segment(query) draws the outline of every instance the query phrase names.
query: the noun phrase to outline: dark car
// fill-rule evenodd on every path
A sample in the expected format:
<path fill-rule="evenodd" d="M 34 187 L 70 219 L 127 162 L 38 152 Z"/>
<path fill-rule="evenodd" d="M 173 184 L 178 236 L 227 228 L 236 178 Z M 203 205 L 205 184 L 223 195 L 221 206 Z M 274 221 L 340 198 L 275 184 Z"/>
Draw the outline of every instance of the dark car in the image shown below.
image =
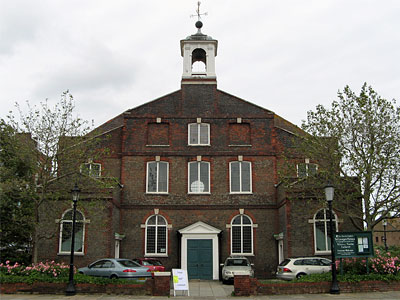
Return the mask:
<path fill-rule="evenodd" d="M 150 269 L 142 266 L 135 262 L 129 259 L 124 259 L 105 258 L 96 261 L 86 267 L 78 269 L 78 272 L 82 274 L 93 276 L 112 278 L 120 278 L 131 279 L 144 280 L 147 278 L 152 277 L 152 273 Z"/>
<path fill-rule="evenodd" d="M 132 260 L 142 266 L 149 268 L 152 272 L 161 272 L 165 271 L 165 268 L 159 260 L 152 258 L 137 258 Z"/>

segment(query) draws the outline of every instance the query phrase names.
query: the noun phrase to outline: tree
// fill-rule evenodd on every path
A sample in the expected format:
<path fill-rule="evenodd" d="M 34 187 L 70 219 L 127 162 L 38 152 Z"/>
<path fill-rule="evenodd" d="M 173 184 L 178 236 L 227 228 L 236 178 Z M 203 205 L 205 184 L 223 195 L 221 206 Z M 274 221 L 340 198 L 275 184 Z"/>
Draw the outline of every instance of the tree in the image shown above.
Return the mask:
<path fill-rule="evenodd" d="M 302 155 L 318 162 L 319 166 L 318 174 L 314 179 L 320 182 L 320 186 L 328 180 L 333 181 L 337 186 L 338 195 L 334 197 L 340 199 L 342 204 L 335 208 L 350 216 L 357 225 L 363 223 L 367 230 L 373 230 L 374 226 L 384 218 L 398 216 L 400 215 L 400 186 L 398 176 L 400 172 L 400 108 L 396 106 L 395 100 L 389 101 L 379 96 L 372 88 L 365 83 L 362 87 L 358 96 L 347 85 L 343 91 L 338 91 L 338 100 L 333 102 L 330 109 L 320 105 L 316 106 L 316 111 L 308 111 L 307 120 L 303 122 L 302 127 L 308 134 L 301 137 L 297 149 Z M 361 199 L 363 215 L 354 214 L 354 209 L 357 205 L 356 198 Z"/>
<path fill-rule="evenodd" d="M 1 216 L 0 233 L 0 249 L 1 256 L 0 261 L 10 260 L 12 262 L 29 263 L 31 259 L 31 239 L 33 231 L 33 208 L 31 198 L 34 192 L 32 182 L 34 168 L 24 145 L 33 141 L 26 135 L 21 135 L 14 131 L 12 127 L 6 124 L 4 120 L 0 120 L 0 212 Z"/>
<path fill-rule="evenodd" d="M 28 105 L 27 113 L 24 113 L 18 104 L 16 105 L 19 113 L 19 122 L 13 115 L 9 116 L 9 126 L 15 131 L 21 133 L 29 133 L 36 146 L 26 144 L 24 150 L 28 155 L 34 176 L 32 178 L 35 191 L 30 198 L 33 208 L 33 232 L 32 237 L 33 261 L 38 262 L 37 249 L 39 241 L 46 239 L 53 239 L 58 233 L 58 227 L 53 221 L 60 217 L 60 202 L 67 200 L 69 204 L 71 200 L 69 193 L 75 182 L 88 186 L 103 185 L 102 181 L 91 178 L 80 173 L 81 165 L 96 157 L 98 153 L 98 141 L 94 135 L 89 134 L 90 128 L 84 120 L 74 115 L 74 103 L 72 95 L 67 91 L 62 94 L 60 101 L 52 109 L 46 101 L 41 103 L 39 108 Z"/>

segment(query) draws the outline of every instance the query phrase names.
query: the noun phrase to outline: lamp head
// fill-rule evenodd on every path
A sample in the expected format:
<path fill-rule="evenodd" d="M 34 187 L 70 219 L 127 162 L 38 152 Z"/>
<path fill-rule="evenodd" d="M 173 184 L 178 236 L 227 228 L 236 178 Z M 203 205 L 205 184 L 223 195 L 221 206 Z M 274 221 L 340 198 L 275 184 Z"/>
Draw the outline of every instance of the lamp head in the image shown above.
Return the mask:
<path fill-rule="evenodd" d="M 328 183 L 324 188 L 325 192 L 326 200 L 329 204 L 330 203 L 333 201 L 334 193 L 334 189 L 335 189 L 333 185 L 330 183 Z"/>
<path fill-rule="evenodd" d="M 73 189 L 71 190 L 73 201 L 76 202 L 79 200 L 79 194 L 81 190 L 78 187 L 76 183 L 75 184 L 75 185 Z"/>
<path fill-rule="evenodd" d="M 383 226 L 387 226 L 387 220 L 385 217 L 382 221 Z"/>

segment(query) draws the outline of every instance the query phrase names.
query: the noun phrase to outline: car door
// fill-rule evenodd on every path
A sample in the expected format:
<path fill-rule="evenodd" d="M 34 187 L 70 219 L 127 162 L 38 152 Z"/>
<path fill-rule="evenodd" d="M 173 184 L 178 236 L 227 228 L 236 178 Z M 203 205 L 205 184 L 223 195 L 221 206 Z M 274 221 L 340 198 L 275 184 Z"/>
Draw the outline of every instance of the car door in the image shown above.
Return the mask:
<path fill-rule="evenodd" d="M 113 262 L 109 260 L 106 260 L 103 264 L 101 270 L 102 277 L 110 277 L 115 269 L 115 266 Z"/>
<path fill-rule="evenodd" d="M 95 262 L 91 265 L 88 268 L 88 270 L 86 274 L 92 276 L 101 276 L 101 272 L 103 263 L 105 262 L 104 260 L 100 260 L 100 261 Z"/>
<path fill-rule="evenodd" d="M 331 271 L 331 261 L 327 259 L 322 259 L 324 258 L 320 259 L 320 263 L 321 267 L 323 273 Z"/>

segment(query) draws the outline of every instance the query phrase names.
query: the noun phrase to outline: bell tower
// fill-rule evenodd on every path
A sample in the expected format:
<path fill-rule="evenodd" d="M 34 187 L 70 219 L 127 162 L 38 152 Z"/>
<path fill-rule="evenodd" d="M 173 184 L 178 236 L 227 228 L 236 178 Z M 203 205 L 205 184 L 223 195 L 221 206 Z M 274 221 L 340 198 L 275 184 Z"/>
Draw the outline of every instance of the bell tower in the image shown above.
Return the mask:
<path fill-rule="evenodd" d="M 201 31 L 203 24 L 200 20 L 200 12 L 198 7 L 197 14 L 198 20 L 195 24 L 198 33 L 188 36 L 187 38 L 180 41 L 181 51 L 181 55 L 183 58 L 183 65 L 182 84 L 216 84 L 215 62 L 215 58 L 217 55 L 217 49 L 218 41 L 209 36 L 205 35 Z"/>

